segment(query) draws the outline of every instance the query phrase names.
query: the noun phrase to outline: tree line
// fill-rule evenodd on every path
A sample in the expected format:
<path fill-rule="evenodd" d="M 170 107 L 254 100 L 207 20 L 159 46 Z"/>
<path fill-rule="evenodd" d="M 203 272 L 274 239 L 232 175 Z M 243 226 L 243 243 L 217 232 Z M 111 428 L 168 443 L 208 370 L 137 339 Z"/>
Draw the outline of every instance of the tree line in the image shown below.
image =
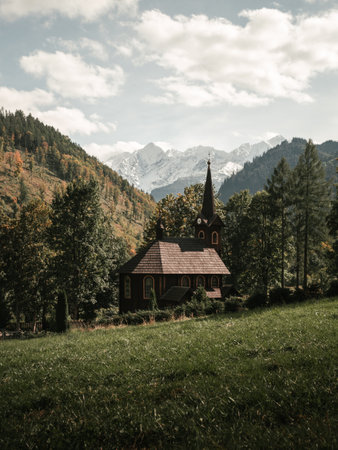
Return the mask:
<path fill-rule="evenodd" d="M 75 319 L 82 318 L 87 320 L 93 317 L 96 309 L 117 304 L 118 292 L 116 269 L 127 258 L 127 249 L 123 240 L 115 238 L 110 219 L 104 213 L 100 205 L 100 187 L 94 179 L 87 180 L 78 179 L 68 184 L 65 190 L 56 193 L 50 206 L 40 199 L 33 200 L 22 207 L 16 217 L 10 218 L 0 207 L 0 323 L 0 328 L 14 315 L 18 329 L 22 318 L 27 322 L 42 321 L 43 327 L 47 328 L 47 317 L 53 317 L 56 303 L 61 292 L 66 294 L 71 315 Z"/>
<path fill-rule="evenodd" d="M 223 252 L 222 257 L 231 274 L 231 281 L 238 291 L 245 294 L 262 293 L 266 295 L 271 288 L 290 286 L 307 291 L 310 286 L 316 285 L 325 290 L 332 280 L 336 279 L 338 273 L 337 254 L 338 239 L 337 234 L 338 219 L 337 212 L 337 195 L 332 199 L 332 187 L 325 177 L 325 171 L 313 142 L 309 140 L 294 169 L 291 170 L 285 158 L 281 159 L 271 176 L 266 182 L 265 189 L 252 195 L 246 190 L 233 194 L 225 205 L 216 197 L 216 208 L 225 225 L 223 236 Z M 170 235 L 193 236 L 192 224 L 198 212 L 202 201 L 203 185 L 196 185 L 185 189 L 184 194 L 176 196 L 170 195 L 158 202 L 155 212 L 148 222 L 145 229 L 145 243 L 154 238 L 157 219 L 161 216 Z"/>

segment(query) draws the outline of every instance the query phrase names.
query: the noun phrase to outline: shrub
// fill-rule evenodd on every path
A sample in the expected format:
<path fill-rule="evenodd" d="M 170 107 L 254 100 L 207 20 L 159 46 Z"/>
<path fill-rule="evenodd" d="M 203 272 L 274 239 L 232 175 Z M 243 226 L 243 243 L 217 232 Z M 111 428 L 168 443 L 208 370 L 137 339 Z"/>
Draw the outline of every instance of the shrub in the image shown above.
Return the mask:
<path fill-rule="evenodd" d="M 194 292 L 192 296 L 191 301 L 193 301 L 195 300 L 200 303 L 208 301 L 209 299 L 203 286 L 199 286 Z"/>
<path fill-rule="evenodd" d="M 243 297 L 233 296 L 225 300 L 224 305 L 224 311 L 227 312 L 233 312 L 237 311 L 241 308 L 243 307 Z"/>
<path fill-rule="evenodd" d="M 156 294 L 154 289 L 152 288 L 150 293 L 149 310 L 153 311 L 158 309 Z"/>
<path fill-rule="evenodd" d="M 330 286 L 327 291 L 326 294 L 326 295 L 330 297 L 337 296 L 338 296 L 338 280 L 333 280 L 330 284 Z"/>
<path fill-rule="evenodd" d="M 269 304 L 272 305 L 281 304 L 290 302 L 291 291 L 287 288 L 283 288 L 279 287 L 280 288 L 275 288 L 270 291 L 269 296 Z"/>
<path fill-rule="evenodd" d="M 211 300 L 213 301 L 209 301 L 205 307 L 205 313 L 208 314 L 219 314 L 224 312 L 224 302 L 219 300 Z"/>
<path fill-rule="evenodd" d="M 173 312 L 175 320 L 185 315 L 186 310 L 186 306 L 185 303 L 174 308 Z"/>
<path fill-rule="evenodd" d="M 165 321 L 167 321 L 171 319 L 172 317 L 172 311 L 168 310 L 158 310 L 154 312 L 154 318 L 156 322 Z"/>
<path fill-rule="evenodd" d="M 305 300 L 306 298 L 306 296 L 302 288 L 297 288 L 290 297 L 290 301 L 293 302 L 301 302 Z"/>
<path fill-rule="evenodd" d="M 255 293 L 249 297 L 246 302 L 246 306 L 250 309 L 255 309 L 253 308 L 265 306 L 267 305 L 267 297 L 265 294 L 261 293 Z"/>
<path fill-rule="evenodd" d="M 311 284 L 308 288 L 306 293 L 306 297 L 309 298 L 319 298 L 323 296 L 323 291 L 320 285 L 318 284 Z"/>

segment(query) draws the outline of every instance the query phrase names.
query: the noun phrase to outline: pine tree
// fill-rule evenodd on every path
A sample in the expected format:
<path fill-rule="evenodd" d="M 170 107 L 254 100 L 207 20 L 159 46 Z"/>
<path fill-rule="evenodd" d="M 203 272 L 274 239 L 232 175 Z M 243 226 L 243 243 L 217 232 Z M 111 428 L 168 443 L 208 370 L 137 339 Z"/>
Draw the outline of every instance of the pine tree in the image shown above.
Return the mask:
<path fill-rule="evenodd" d="M 288 208 L 290 204 L 290 184 L 291 170 L 285 158 L 283 157 L 275 169 L 270 179 L 267 180 L 267 185 L 266 189 L 270 194 L 273 205 L 273 209 L 276 216 L 280 218 L 281 222 L 281 233 L 280 237 L 281 247 L 281 260 L 280 264 L 281 272 L 281 287 L 285 288 L 285 253 L 289 236 L 289 227 Z"/>
<path fill-rule="evenodd" d="M 271 195 L 265 191 L 259 191 L 252 198 L 249 211 L 248 248 L 247 285 L 257 291 L 267 295 L 268 291 L 275 283 L 278 278 L 280 244 L 279 240 L 280 232 L 280 221 L 275 219 L 271 204 Z"/>
<path fill-rule="evenodd" d="M 64 291 L 60 291 L 62 292 L 59 292 L 56 307 L 56 331 L 59 333 L 66 332 L 69 327 L 68 315 L 69 315 L 68 309 L 68 305 L 66 293 Z"/>
<path fill-rule="evenodd" d="M 318 252 L 321 243 L 325 236 L 326 228 L 326 219 L 328 211 L 329 199 L 329 186 L 325 179 L 325 172 L 313 142 L 309 140 L 303 153 L 300 157 L 297 165 L 294 171 L 294 203 L 297 209 L 298 231 L 297 241 L 301 240 L 303 252 L 303 290 L 307 291 L 308 279 L 309 251 Z"/>
<path fill-rule="evenodd" d="M 248 190 L 244 190 L 239 193 L 234 194 L 227 203 L 224 208 L 225 213 L 224 216 L 223 249 L 223 257 L 225 264 L 229 269 L 232 281 L 236 289 L 241 290 L 241 281 L 244 277 L 248 263 L 248 248 L 249 210 L 252 198 Z"/>

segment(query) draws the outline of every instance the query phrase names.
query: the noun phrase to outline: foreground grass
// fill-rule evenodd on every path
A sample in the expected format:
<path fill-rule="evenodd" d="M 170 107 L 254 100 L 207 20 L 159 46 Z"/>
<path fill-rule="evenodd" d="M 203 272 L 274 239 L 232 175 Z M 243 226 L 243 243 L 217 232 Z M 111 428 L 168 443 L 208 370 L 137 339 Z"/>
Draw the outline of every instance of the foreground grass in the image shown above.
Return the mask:
<path fill-rule="evenodd" d="M 172 323 L 72 333 L 27 341 L 7 341 L 0 343 L 0 449 L 36 448 L 136 448 L 153 447 L 178 448 L 337 448 L 337 397 L 336 384 L 338 299 L 244 313 Z"/>

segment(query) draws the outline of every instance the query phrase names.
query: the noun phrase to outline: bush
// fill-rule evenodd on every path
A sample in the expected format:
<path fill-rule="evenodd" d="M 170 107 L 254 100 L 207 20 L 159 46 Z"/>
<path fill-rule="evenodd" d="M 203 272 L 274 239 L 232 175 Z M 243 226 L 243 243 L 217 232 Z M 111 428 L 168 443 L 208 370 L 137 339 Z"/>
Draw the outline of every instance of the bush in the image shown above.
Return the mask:
<path fill-rule="evenodd" d="M 327 291 L 326 294 L 328 297 L 338 296 L 338 280 L 333 280 L 330 284 L 330 286 Z"/>
<path fill-rule="evenodd" d="M 269 304 L 271 305 L 275 305 L 279 304 L 288 303 L 290 302 L 291 291 L 287 288 L 283 288 L 279 287 L 280 288 L 275 288 L 270 291 L 269 296 Z"/>
<path fill-rule="evenodd" d="M 303 302 L 306 298 L 306 296 L 302 288 L 297 288 L 290 297 L 290 302 Z"/>
<path fill-rule="evenodd" d="M 235 312 L 242 308 L 244 304 L 243 299 L 242 297 L 234 296 L 232 296 L 225 300 L 224 305 L 224 311 L 227 312 Z"/>
<path fill-rule="evenodd" d="M 171 319 L 173 315 L 172 311 L 168 310 L 158 310 L 154 312 L 154 318 L 156 322 L 165 321 L 167 321 Z"/>
<path fill-rule="evenodd" d="M 320 285 L 318 284 L 311 284 L 308 288 L 306 293 L 306 297 L 309 298 L 318 298 L 323 297 L 323 291 Z"/>
<path fill-rule="evenodd" d="M 246 302 L 246 306 L 250 309 L 255 309 L 253 308 L 267 306 L 267 302 L 268 300 L 266 295 L 262 293 L 255 293 L 248 298 Z"/>
<path fill-rule="evenodd" d="M 192 296 L 191 301 L 195 301 L 194 300 L 200 303 L 208 301 L 209 299 L 203 286 L 199 286 L 194 292 Z"/>
<path fill-rule="evenodd" d="M 219 314 L 224 312 L 224 302 L 217 300 L 212 300 L 214 301 L 209 301 L 205 306 L 205 313 L 208 314 Z"/>
<path fill-rule="evenodd" d="M 173 312 L 174 316 L 175 319 L 179 319 L 180 317 L 185 316 L 186 308 L 186 307 L 185 303 L 174 308 Z"/>

